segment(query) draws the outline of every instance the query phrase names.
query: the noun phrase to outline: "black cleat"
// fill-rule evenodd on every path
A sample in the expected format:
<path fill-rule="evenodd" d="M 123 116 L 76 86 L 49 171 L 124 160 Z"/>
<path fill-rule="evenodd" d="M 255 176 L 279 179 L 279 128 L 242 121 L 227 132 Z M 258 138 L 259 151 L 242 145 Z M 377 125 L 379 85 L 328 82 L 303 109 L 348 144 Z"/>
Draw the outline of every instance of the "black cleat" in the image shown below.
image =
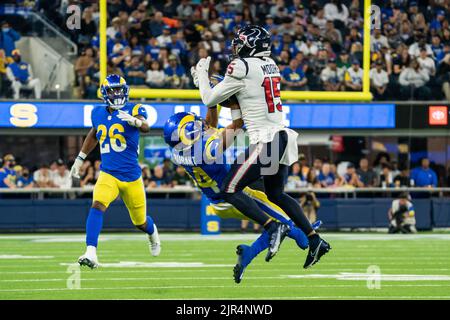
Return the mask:
<path fill-rule="evenodd" d="M 313 235 L 309 241 L 309 250 L 305 263 L 303 267 L 306 269 L 310 267 L 319 261 L 322 256 L 328 252 L 331 248 L 329 244 L 324 240 L 320 238 L 320 236 L 316 234 L 317 235 Z"/>
<path fill-rule="evenodd" d="M 285 237 L 286 237 L 290 230 L 290 226 L 289 225 L 276 222 L 272 222 L 276 224 L 275 225 L 272 229 L 273 230 L 268 230 L 269 234 L 269 246 L 265 260 L 268 262 L 276 255 Z"/>

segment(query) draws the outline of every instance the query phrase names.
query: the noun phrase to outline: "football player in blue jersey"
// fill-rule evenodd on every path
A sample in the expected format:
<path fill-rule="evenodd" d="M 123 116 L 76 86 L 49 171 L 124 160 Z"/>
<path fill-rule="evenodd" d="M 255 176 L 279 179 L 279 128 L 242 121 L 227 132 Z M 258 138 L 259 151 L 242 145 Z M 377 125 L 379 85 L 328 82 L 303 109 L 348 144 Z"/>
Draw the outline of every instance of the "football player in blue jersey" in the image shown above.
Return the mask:
<path fill-rule="evenodd" d="M 210 201 L 210 209 L 217 215 L 222 218 L 248 219 L 243 213 L 222 199 L 220 191 L 221 185 L 229 171 L 232 162 L 227 158 L 231 155 L 225 151 L 232 143 L 238 129 L 242 127 L 242 121 L 239 115 L 238 105 L 231 100 L 226 107 L 232 108 L 233 118 L 233 123 L 225 129 L 217 130 L 218 118 L 217 108 L 209 108 L 205 120 L 191 113 L 183 112 L 175 114 L 168 119 L 164 127 L 164 139 L 171 148 L 171 159 L 174 163 L 183 167 L 197 186 Z M 308 248 L 308 240 L 305 234 L 293 224 L 280 207 L 269 201 L 267 197 L 263 192 L 247 188 L 243 191 L 255 201 L 266 214 L 266 219 L 269 223 L 275 220 L 290 226 L 288 236 L 295 240 L 298 246 L 303 249 Z M 238 261 L 233 270 L 235 282 L 240 283 L 246 268 L 257 255 L 269 247 L 269 231 L 264 231 L 260 237 L 250 246 L 241 244 L 237 248 Z M 219 78 L 212 76 L 214 80 Z M 321 224 L 313 226 L 316 228 Z"/>
<path fill-rule="evenodd" d="M 128 103 L 129 89 L 124 78 L 118 75 L 112 74 L 106 77 L 101 86 L 101 92 L 105 104 L 97 106 L 92 110 L 92 128 L 88 134 L 76 159 L 71 169 L 71 176 L 79 179 L 79 171 L 86 157 L 95 147 L 99 142 L 101 158 L 100 174 L 94 188 L 92 205 L 86 223 L 86 252 L 78 260 L 78 264 L 87 266 L 92 269 L 98 267 L 97 249 L 98 239 L 103 223 L 103 216 L 109 205 L 120 195 L 126 206 L 133 224 L 139 229 L 148 234 L 150 251 L 153 256 L 159 256 L 161 249 L 160 240 L 156 226 L 151 217 L 147 215 L 145 190 L 138 161 L 139 145 L 139 132 L 149 132 L 146 109 L 140 104 Z"/>

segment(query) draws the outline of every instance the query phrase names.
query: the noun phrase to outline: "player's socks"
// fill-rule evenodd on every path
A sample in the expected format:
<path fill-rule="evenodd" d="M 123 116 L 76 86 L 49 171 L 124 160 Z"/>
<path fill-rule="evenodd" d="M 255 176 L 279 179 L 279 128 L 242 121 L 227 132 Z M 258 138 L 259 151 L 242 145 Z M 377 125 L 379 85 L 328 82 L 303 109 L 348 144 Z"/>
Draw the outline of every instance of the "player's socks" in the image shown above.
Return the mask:
<path fill-rule="evenodd" d="M 296 243 L 300 248 L 304 250 L 304 249 L 308 248 L 309 243 L 308 239 L 304 233 L 298 228 L 292 225 L 290 230 L 287 236 L 292 239 L 296 241 Z"/>
<path fill-rule="evenodd" d="M 250 261 L 249 260 L 247 264 L 261 252 L 268 248 L 269 246 L 269 234 L 265 231 L 263 231 L 261 235 L 251 244 L 251 253 L 252 253 Z"/>
<path fill-rule="evenodd" d="M 149 216 L 147 216 L 147 227 L 145 232 L 150 235 L 152 235 L 154 232 L 154 223 L 153 219 Z"/>
<path fill-rule="evenodd" d="M 89 246 L 97 247 L 98 243 L 98 239 L 102 228 L 103 222 L 103 213 L 102 211 L 95 208 L 91 208 L 89 212 L 88 217 L 86 223 L 86 245 Z"/>

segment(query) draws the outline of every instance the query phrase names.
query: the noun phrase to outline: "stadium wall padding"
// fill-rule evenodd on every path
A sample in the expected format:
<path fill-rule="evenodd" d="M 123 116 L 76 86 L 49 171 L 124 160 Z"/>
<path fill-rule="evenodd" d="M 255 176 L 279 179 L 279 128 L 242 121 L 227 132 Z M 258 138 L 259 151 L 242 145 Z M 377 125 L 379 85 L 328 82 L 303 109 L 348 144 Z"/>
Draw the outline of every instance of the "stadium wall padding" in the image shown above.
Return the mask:
<path fill-rule="evenodd" d="M 28 199 L 0 199 L 0 232 L 52 230 L 60 231 L 69 230 L 84 230 L 86 217 L 91 203 L 91 199 L 77 199 L 73 200 L 57 199 L 34 200 Z M 318 212 L 318 218 L 324 222 L 324 228 L 334 229 L 343 228 L 379 228 L 388 226 L 387 215 L 392 199 L 362 198 L 360 199 L 320 199 L 321 206 Z M 189 230 L 200 230 L 200 200 L 182 199 L 148 199 L 148 212 L 154 219 L 160 229 Z M 434 227 L 450 227 L 450 199 L 414 199 L 414 204 L 418 229 L 430 229 Z M 113 202 L 105 215 L 104 224 L 104 229 L 111 229 L 132 230 L 133 226 L 122 201 Z M 238 229 L 241 223 L 237 220 L 228 219 L 221 222 L 222 229 Z"/>

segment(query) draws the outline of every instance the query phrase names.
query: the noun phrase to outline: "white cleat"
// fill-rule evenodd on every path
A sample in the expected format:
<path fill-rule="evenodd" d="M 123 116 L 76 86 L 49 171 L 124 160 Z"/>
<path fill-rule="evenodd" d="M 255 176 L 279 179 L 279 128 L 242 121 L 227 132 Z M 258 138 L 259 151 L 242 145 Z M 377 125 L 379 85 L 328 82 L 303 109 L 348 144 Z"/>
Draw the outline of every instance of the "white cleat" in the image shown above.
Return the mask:
<path fill-rule="evenodd" d="M 158 232 L 156 225 L 154 225 L 154 230 L 153 234 L 149 235 L 148 234 L 149 242 L 149 248 L 152 255 L 153 256 L 159 256 L 161 251 L 161 244 Z"/>
<path fill-rule="evenodd" d="M 78 262 L 81 266 L 87 266 L 92 269 L 98 268 L 99 264 L 98 259 L 96 253 L 96 248 L 92 246 L 88 246 L 85 254 L 79 257 Z"/>

